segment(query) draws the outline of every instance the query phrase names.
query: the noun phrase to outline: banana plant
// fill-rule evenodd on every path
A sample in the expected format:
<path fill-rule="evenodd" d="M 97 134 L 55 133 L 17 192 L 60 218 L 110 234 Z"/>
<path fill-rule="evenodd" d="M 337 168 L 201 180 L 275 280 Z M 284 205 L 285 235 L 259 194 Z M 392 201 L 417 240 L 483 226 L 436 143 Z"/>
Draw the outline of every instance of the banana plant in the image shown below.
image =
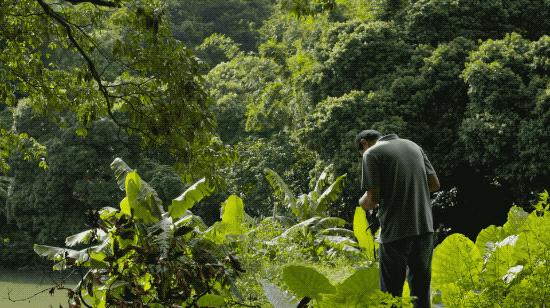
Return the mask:
<path fill-rule="evenodd" d="M 268 182 L 274 191 L 275 196 L 288 208 L 300 222 L 315 216 L 327 216 L 329 206 L 335 202 L 341 195 L 345 182 L 346 174 L 340 176 L 333 182 L 328 185 L 328 175 L 333 166 L 330 165 L 326 167 L 317 180 L 314 189 L 306 194 L 302 194 L 297 197 L 290 189 L 281 177 L 274 171 L 268 168 L 264 169 L 265 174 Z M 276 216 L 276 206 L 274 206 L 273 214 Z"/>
<path fill-rule="evenodd" d="M 97 307 L 117 306 L 121 307 L 146 305 L 150 307 L 187 306 L 224 306 L 228 298 L 242 298 L 235 286 L 235 280 L 242 270 L 238 261 L 225 246 L 213 242 L 207 235 L 207 227 L 199 216 L 193 215 L 190 209 L 202 199 L 212 193 L 213 189 L 204 180 L 199 180 L 171 202 L 166 211 L 155 190 L 120 159 L 116 159 L 111 165 L 118 183 L 126 193 L 118 208 L 107 207 L 97 212 L 97 219 L 93 228 L 66 238 L 67 249 L 35 244 L 34 249 L 37 254 L 55 261 L 54 270 L 61 270 L 75 267 L 89 269 L 73 292 L 69 292 L 70 302 L 76 306 L 83 305 Z M 238 213 L 233 207 L 236 201 L 227 206 L 233 210 L 226 210 L 229 233 L 238 231 L 233 223 Z M 82 249 L 73 249 L 75 246 L 88 246 Z"/>

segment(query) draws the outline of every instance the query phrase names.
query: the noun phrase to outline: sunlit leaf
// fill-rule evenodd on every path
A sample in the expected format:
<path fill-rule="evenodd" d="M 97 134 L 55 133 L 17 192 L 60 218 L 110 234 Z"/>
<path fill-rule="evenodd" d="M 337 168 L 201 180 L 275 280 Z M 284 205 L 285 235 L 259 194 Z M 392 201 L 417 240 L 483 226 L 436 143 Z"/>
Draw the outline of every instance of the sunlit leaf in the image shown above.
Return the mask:
<path fill-rule="evenodd" d="M 218 295 L 214 294 L 206 294 L 199 298 L 198 302 L 197 300 L 197 305 L 201 307 L 220 307 L 226 305 L 226 302 L 223 296 Z"/>
<path fill-rule="evenodd" d="M 103 239 L 107 234 L 101 229 L 90 229 L 68 237 L 66 238 L 65 243 L 68 247 L 72 247 L 81 244 L 89 244 L 91 239 L 92 239 L 92 235 L 96 235 L 99 240 Z"/>
<path fill-rule="evenodd" d="M 180 217 L 185 214 L 186 211 L 193 207 L 196 203 L 200 202 L 203 198 L 209 196 L 213 192 L 213 188 L 209 186 L 204 178 L 195 183 L 190 187 L 183 192 L 178 198 L 173 199 L 168 211 L 171 217 L 175 219 Z"/>
<path fill-rule="evenodd" d="M 227 225 L 227 234 L 242 234 L 243 230 L 242 228 L 242 224 L 245 215 L 244 206 L 243 200 L 237 196 L 231 194 L 222 206 L 222 222 Z"/>
<path fill-rule="evenodd" d="M 375 246 L 374 239 L 371 232 L 368 229 L 368 222 L 366 218 L 366 213 L 362 207 L 356 207 L 353 223 L 353 230 L 355 237 L 356 237 L 360 247 L 363 248 L 367 256 L 370 260 L 374 260 L 374 252 Z"/>
<path fill-rule="evenodd" d="M 481 253 L 484 254 L 490 251 L 493 247 L 495 243 L 500 241 L 505 238 L 505 233 L 501 226 L 499 227 L 492 225 L 480 231 L 476 239 L 475 243 Z"/>
<path fill-rule="evenodd" d="M 432 279 L 435 290 L 446 284 L 456 284 L 468 289 L 474 289 L 479 283 L 479 276 L 481 272 L 483 264 L 482 257 L 477 246 L 473 242 L 463 235 L 458 233 L 450 235 L 441 244 L 437 246 L 434 252 L 432 266 Z"/>
<path fill-rule="evenodd" d="M 315 269 L 308 267 L 296 265 L 288 265 L 283 270 L 283 280 L 285 283 L 293 293 L 300 297 L 304 297 L 306 296 L 315 299 L 320 298 L 321 294 L 331 294 L 336 292 L 336 288 L 332 285 L 326 277 L 315 270 Z"/>
<path fill-rule="evenodd" d="M 522 231 L 523 224 L 525 223 L 529 214 L 522 209 L 522 207 L 514 206 L 509 209 L 507 222 L 503 226 L 503 230 L 505 231 L 506 235 L 517 234 Z"/>

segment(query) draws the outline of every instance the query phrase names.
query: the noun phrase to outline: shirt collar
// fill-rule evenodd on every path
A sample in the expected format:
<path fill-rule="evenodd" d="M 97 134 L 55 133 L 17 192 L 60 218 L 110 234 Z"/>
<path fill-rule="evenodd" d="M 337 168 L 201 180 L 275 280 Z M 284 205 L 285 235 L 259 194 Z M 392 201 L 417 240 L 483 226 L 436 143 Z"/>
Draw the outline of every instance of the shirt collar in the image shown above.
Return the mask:
<path fill-rule="evenodd" d="M 387 135 L 386 135 L 380 138 L 379 141 L 385 141 L 390 140 L 397 139 L 399 138 L 397 134 L 389 134 Z"/>

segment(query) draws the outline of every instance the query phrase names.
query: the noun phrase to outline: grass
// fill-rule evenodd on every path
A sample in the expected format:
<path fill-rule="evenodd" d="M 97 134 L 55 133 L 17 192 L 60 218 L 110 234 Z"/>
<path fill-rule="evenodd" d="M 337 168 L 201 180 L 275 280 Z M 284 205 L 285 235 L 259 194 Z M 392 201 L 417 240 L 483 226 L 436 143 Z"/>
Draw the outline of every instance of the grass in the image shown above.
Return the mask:
<path fill-rule="evenodd" d="M 52 276 L 52 274 L 34 271 L 16 271 L 8 269 L 0 269 L 0 307 L 4 308 L 49 307 L 68 307 L 67 296 L 66 291 L 58 290 L 51 296 L 48 291 L 40 292 L 48 289 L 55 285 L 55 281 L 59 281 L 59 276 Z M 65 285 L 68 287 L 74 287 L 74 280 L 72 280 Z M 9 298 L 16 301 L 12 302 Z"/>

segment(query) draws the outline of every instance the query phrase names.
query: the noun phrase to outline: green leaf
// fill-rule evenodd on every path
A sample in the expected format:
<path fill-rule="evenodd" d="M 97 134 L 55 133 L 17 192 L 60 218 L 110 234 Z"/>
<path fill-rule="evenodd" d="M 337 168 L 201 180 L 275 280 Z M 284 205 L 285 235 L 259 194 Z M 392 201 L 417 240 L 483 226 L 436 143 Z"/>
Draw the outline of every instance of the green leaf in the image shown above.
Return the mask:
<path fill-rule="evenodd" d="M 39 255 L 48 259 L 57 261 L 63 258 L 70 258 L 76 260 L 80 260 L 85 259 L 83 255 L 87 255 L 85 249 L 80 251 L 69 249 L 42 245 L 34 244 L 34 251 Z"/>
<path fill-rule="evenodd" d="M 355 239 L 355 236 L 353 231 L 348 229 L 342 228 L 327 228 L 325 229 L 320 231 L 320 234 L 325 235 L 333 235 L 347 237 L 351 239 Z"/>
<path fill-rule="evenodd" d="M 260 282 L 267 298 L 270 303 L 275 308 L 292 308 L 297 307 L 298 302 L 295 297 L 285 292 L 275 285 L 261 280 Z"/>
<path fill-rule="evenodd" d="M 522 207 L 514 206 L 509 209 L 507 222 L 503 225 L 503 229 L 507 236 L 508 235 L 517 234 L 522 231 L 523 224 L 525 223 L 529 214 L 522 209 Z"/>
<path fill-rule="evenodd" d="M 347 222 L 343 219 L 339 217 L 325 217 L 314 223 L 312 229 L 316 231 L 320 231 L 329 228 L 343 227 Z"/>
<path fill-rule="evenodd" d="M 295 234 L 295 232 L 303 231 L 307 229 L 310 226 L 321 219 L 320 217 L 313 217 L 311 218 L 296 224 L 287 229 L 280 235 L 271 241 L 271 243 L 276 243 L 279 237 L 280 238 L 286 238 L 293 234 Z"/>
<path fill-rule="evenodd" d="M 508 273 L 509 269 L 516 265 L 516 260 L 514 257 L 514 247 L 518 237 L 517 235 L 511 235 L 504 240 L 495 244 L 495 248 L 490 254 L 484 267 L 483 271 L 482 276 L 486 282 L 491 283 L 495 280 L 501 279 Z"/>
<path fill-rule="evenodd" d="M 353 240 L 347 237 L 337 236 L 324 235 L 320 235 L 316 238 L 323 241 L 326 243 L 330 246 L 338 249 L 342 249 L 346 246 L 350 246 L 352 247 L 357 245 L 357 243 Z"/>
<path fill-rule="evenodd" d="M 217 243 L 222 243 L 226 240 L 228 235 L 239 235 L 243 234 L 243 221 L 245 217 L 244 204 L 241 198 L 232 194 L 222 205 L 222 221 L 217 222 L 208 229 L 205 233 L 205 237 Z"/>
<path fill-rule="evenodd" d="M 365 302 L 368 296 L 380 289 L 379 288 L 379 273 L 378 269 L 373 267 L 374 268 L 363 268 L 359 269 L 341 283 L 336 286 L 337 291 L 335 296 L 330 299 L 334 302 L 349 307 L 354 307 Z"/>
<path fill-rule="evenodd" d="M 197 302 L 198 306 L 201 307 L 217 307 L 224 306 L 226 303 L 224 297 L 219 295 L 213 294 L 204 294 Z"/>
<path fill-rule="evenodd" d="M 266 178 L 268 182 L 273 189 L 275 194 L 287 207 L 292 209 L 296 207 L 296 203 L 297 201 L 295 196 L 284 181 L 276 172 L 269 168 L 265 168 L 264 173 L 266 174 Z"/>
<path fill-rule="evenodd" d="M 343 190 L 345 183 L 346 173 L 337 178 L 319 197 L 317 201 L 317 207 L 313 211 L 313 215 L 327 211 L 329 206 L 339 198 Z"/>
<path fill-rule="evenodd" d="M 123 190 L 126 188 L 126 176 L 128 173 L 134 171 L 120 158 L 115 158 L 115 160 L 110 165 L 115 175 L 115 178 L 118 184 L 120 189 Z"/>
<path fill-rule="evenodd" d="M 215 190 L 207 184 L 204 178 L 195 183 L 190 187 L 183 192 L 178 198 L 173 199 L 168 211 L 171 217 L 175 219 L 180 217 L 184 215 L 186 211 L 193 207 L 196 203 L 200 202 L 203 198 L 208 196 Z"/>
<path fill-rule="evenodd" d="M 201 217 L 196 215 L 190 214 L 191 215 L 186 215 L 174 223 L 176 230 L 180 228 L 181 227 L 186 227 L 197 228 L 201 231 L 205 231 L 208 227 L 207 226 L 204 222 Z"/>
<path fill-rule="evenodd" d="M 536 211 L 533 211 L 529 216 L 523 227 L 524 231 L 520 233 L 516 243 L 516 247 L 514 251 L 514 255 L 515 259 L 522 263 L 531 264 L 536 264 L 542 260 L 548 260 L 548 247 L 550 247 L 550 216 L 548 212 L 542 216 L 538 216 Z"/>
<path fill-rule="evenodd" d="M 101 239 L 108 235 L 101 229 L 90 229 L 68 237 L 66 238 L 65 243 L 68 247 L 72 247 L 81 244 L 89 244 L 92 238 L 92 235 L 95 233 L 99 239 Z"/>
<path fill-rule="evenodd" d="M 161 214 L 159 210 L 159 206 L 156 194 L 139 176 L 136 171 L 131 171 L 126 176 L 125 186 L 126 190 L 126 197 L 120 202 L 121 212 L 127 214 L 128 209 L 132 216 L 137 220 L 146 223 L 154 223 L 160 220 Z"/>
<path fill-rule="evenodd" d="M 353 223 L 353 230 L 355 237 L 356 237 L 360 247 L 363 248 L 369 260 L 374 260 L 374 254 L 375 244 L 374 239 L 370 231 L 368 231 L 368 222 L 366 218 L 366 213 L 362 207 L 356 207 Z"/>
<path fill-rule="evenodd" d="M 243 233 L 242 224 L 244 217 L 245 213 L 244 208 L 244 204 L 242 199 L 235 195 L 231 195 L 222 205 L 222 222 L 227 226 L 226 230 L 227 234 L 233 234 L 237 235 Z"/>
<path fill-rule="evenodd" d="M 313 299 L 320 299 L 322 294 L 332 294 L 336 292 L 336 288 L 332 285 L 326 277 L 315 270 L 315 269 L 303 266 L 295 265 L 288 265 L 283 270 L 283 280 L 292 292 L 299 297 L 309 297 Z"/>
<path fill-rule="evenodd" d="M 146 223 L 153 223 L 158 221 L 164 212 L 161 201 L 156 192 L 148 183 L 142 180 L 136 172 L 129 168 L 124 161 L 117 157 L 111 164 L 111 167 L 115 174 L 119 187 L 123 188 L 126 192 L 126 196 L 120 203 L 121 212 L 127 215 L 131 215 L 139 221 Z"/>
<path fill-rule="evenodd" d="M 505 233 L 502 227 L 498 227 L 494 225 L 492 225 L 482 230 L 481 230 L 476 239 L 475 244 L 479 248 L 480 253 L 484 254 L 490 251 L 495 243 L 500 241 L 505 238 Z"/>
<path fill-rule="evenodd" d="M 478 247 L 473 242 L 463 235 L 457 233 L 449 236 L 435 249 L 433 257 L 432 268 L 432 279 L 434 288 L 437 289 L 446 284 L 456 284 L 466 289 L 474 289 L 479 283 L 479 276 L 481 272 L 483 263 Z"/>
<path fill-rule="evenodd" d="M 317 180 L 315 185 L 314 190 L 316 192 L 320 195 L 321 194 L 323 189 L 325 188 L 327 179 L 329 174 L 333 167 L 333 164 L 330 164 L 325 168 Z"/>

